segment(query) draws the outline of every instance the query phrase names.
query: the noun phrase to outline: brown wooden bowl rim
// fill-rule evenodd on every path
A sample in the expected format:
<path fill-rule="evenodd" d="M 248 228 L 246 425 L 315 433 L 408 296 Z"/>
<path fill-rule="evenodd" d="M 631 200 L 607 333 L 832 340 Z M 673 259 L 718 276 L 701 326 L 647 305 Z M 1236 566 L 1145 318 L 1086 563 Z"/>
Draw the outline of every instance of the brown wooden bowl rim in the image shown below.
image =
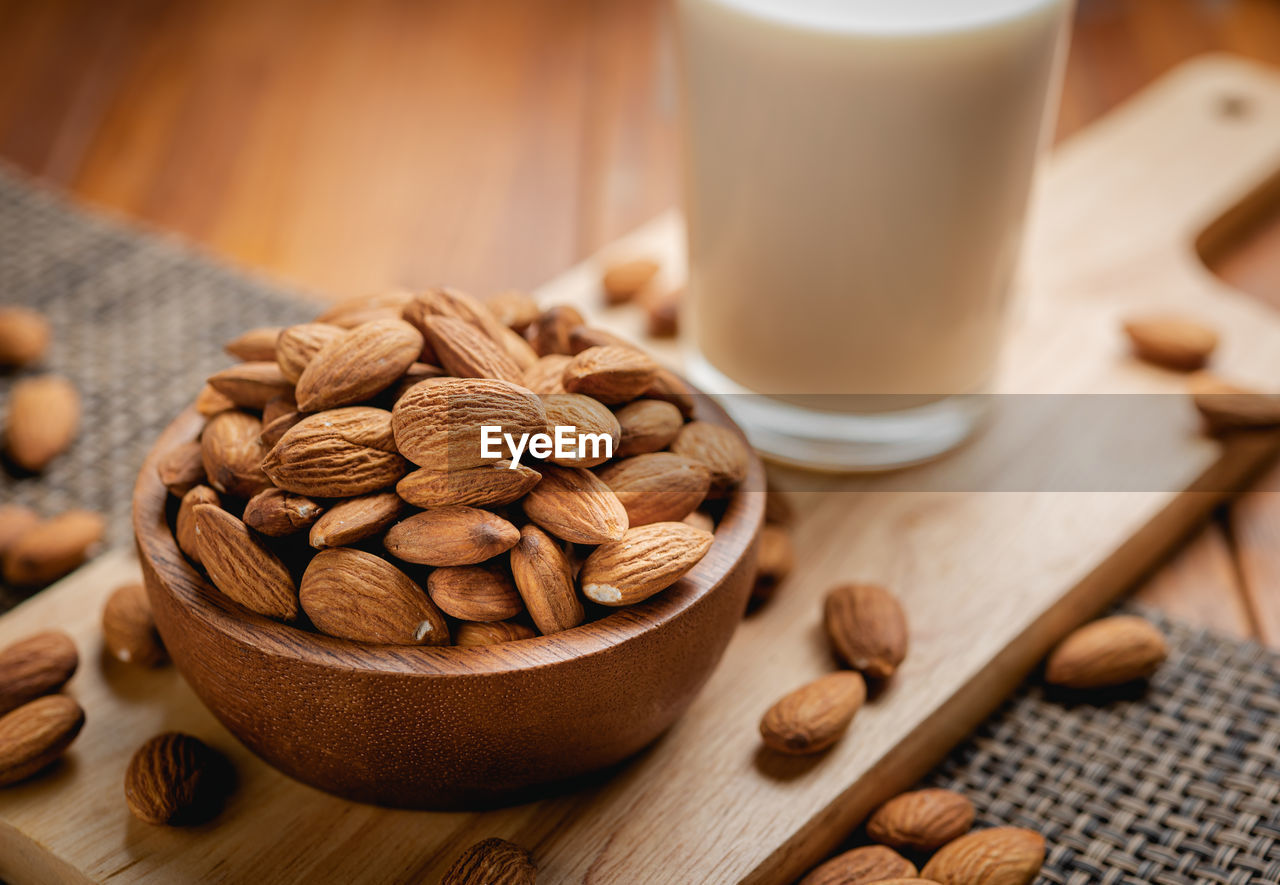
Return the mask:
<path fill-rule="evenodd" d="M 366 644 L 312 632 L 250 612 L 227 599 L 200 574 L 180 551 L 167 518 L 167 490 L 158 477 L 157 460 L 174 446 L 195 439 L 204 419 L 191 405 L 166 428 L 148 454 L 136 481 L 133 499 L 133 521 L 139 555 L 152 568 L 163 586 L 192 617 L 237 642 L 244 643 L 248 632 L 256 648 L 270 656 L 341 670 L 445 676 L 475 676 L 536 669 L 597 654 L 672 622 L 720 584 L 751 547 L 763 522 L 765 481 L 763 465 L 753 452 L 746 480 L 732 493 L 707 556 L 677 583 L 644 603 L 622 608 L 602 618 L 562 632 L 488 646 L 407 646 Z M 699 393 L 694 417 L 740 430 L 717 404 Z"/>

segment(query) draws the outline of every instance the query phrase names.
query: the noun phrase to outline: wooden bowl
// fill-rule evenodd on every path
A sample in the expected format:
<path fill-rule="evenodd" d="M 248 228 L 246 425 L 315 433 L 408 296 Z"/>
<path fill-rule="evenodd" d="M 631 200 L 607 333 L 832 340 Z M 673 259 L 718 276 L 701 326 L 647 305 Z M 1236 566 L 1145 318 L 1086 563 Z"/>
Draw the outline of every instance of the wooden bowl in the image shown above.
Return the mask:
<path fill-rule="evenodd" d="M 190 409 L 167 427 L 141 470 L 134 492 L 134 524 L 141 563 L 157 626 L 176 665 L 201 700 L 232 733 L 263 760 L 296 779 L 347 798 L 384 805 L 435 809 L 481 807 L 544 794 L 550 785 L 603 769 L 631 756 L 659 737 L 686 709 L 709 676 L 743 614 L 754 573 L 756 540 L 764 514 L 764 470 L 754 458 L 747 481 L 731 498 L 708 555 L 680 581 L 652 599 L 564 632 L 489 647 L 372 647 L 301 630 L 243 610 L 210 585 L 179 551 L 167 517 L 166 491 L 155 472 L 158 455 L 197 436 L 203 419 Z M 699 397 L 698 418 L 729 424 L 729 418 L 705 397 Z"/>

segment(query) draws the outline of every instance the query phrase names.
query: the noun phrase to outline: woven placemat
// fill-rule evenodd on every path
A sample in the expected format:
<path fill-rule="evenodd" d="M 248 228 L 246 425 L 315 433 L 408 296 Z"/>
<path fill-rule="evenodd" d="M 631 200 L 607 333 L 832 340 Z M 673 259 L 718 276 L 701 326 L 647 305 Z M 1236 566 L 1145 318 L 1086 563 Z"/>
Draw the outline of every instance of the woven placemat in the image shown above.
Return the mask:
<path fill-rule="evenodd" d="M 1223 639 L 1148 614 L 1160 622 L 1174 643 L 1173 657 L 1141 696 L 1089 701 L 1050 694 L 1031 683 L 933 774 L 928 783 L 960 789 L 977 804 L 980 824 L 1021 824 L 1044 833 L 1051 848 L 1041 883 L 1086 884 L 1280 883 L 1280 658 L 1251 643 Z M 83 428 L 72 450 L 39 478 L 0 473 L 0 501 L 19 501 L 51 514 L 71 506 L 88 506 L 110 516 L 112 544 L 130 543 L 129 500 L 135 474 L 156 434 L 185 406 L 206 376 L 229 362 L 220 345 L 251 326 L 303 321 L 316 310 L 293 293 L 202 255 L 180 242 L 84 211 L 0 168 L 0 302 L 36 305 L 56 328 L 52 353 L 42 369 L 63 373 L 75 382 L 85 401 Z M 0 378 L 0 400 L 6 399 L 12 376 Z M 14 604 L 15 594 L 0 595 L 0 609 Z"/>

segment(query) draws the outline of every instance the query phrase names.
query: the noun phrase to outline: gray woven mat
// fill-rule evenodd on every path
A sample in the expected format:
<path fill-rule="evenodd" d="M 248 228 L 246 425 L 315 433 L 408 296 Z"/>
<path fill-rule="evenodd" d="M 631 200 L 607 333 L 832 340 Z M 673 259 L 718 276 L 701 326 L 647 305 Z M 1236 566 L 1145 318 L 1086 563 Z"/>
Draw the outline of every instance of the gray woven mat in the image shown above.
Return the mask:
<path fill-rule="evenodd" d="M 1080 884 L 1280 883 L 1280 658 L 1250 643 L 1233 642 L 1162 621 L 1173 641 L 1175 653 L 1144 695 L 1097 704 L 1053 696 L 1029 685 L 935 772 L 930 783 L 957 787 L 975 800 L 982 823 L 1025 825 L 1044 833 L 1051 848 L 1041 882 Z M 41 477 L 0 476 L 0 501 L 22 501 L 50 514 L 77 504 L 111 516 L 112 543 L 129 543 L 129 498 L 134 476 L 156 433 L 191 399 L 204 377 L 228 362 L 219 346 L 250 326 L 303 320 L 316 311 L 292 294 L 202 256 L 169 238 L 149 234 L 80 210 L 0 169 L 0 302 L 36 305 L 55 323 L 55 344 L 46 368 L 72 377 L 85 399 L 84 427 L 73 449 Z M 0 377 L 0 401 L 13 381 Z"/>

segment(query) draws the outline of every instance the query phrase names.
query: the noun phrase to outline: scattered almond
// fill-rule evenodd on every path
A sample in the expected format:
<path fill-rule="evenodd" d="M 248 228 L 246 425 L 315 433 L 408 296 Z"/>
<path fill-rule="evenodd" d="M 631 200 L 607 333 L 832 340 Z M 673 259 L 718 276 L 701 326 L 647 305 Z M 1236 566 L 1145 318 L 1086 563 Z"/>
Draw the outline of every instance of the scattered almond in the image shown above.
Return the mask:
<path fill-rule="evenodd" d="M 890 881 L 910 881 L 917 873 L 916 867 L 908 860 L 885 846 L 866 846 L 847 851 L 827 861 L 813 870 L 800 881 L 799 885 L 868 885 Z"/>
<path fill-rule="evenodd" d="M 908 644 L 908 630 L 905 615 L 896 598 L 880 585 L 866 583 L 853 583 L 838 586 L 829 591 L 824 601 L 824 625 L 834 651 L 845 664 L 873 679 L 882 680 L 891 677 L 906 656 Z"/>
<path fill-rule="evenodd" d="M 309 541 L 311 546 L 318 549 L 351 545 L 386 530 L 392 524 L 401 517 L 406 509 L 404 501 L 394 492 L 378 492 L 346 499 L 335 504 L 316 521 L 310 532 Z"/>
<path fill-rule="evenodd" d="M 84 713 L 76 701 L 66 695 L 52 694 L 37 698 L 5 714 L 0 720 L 0 786 L 6 786 L 25 780 L 48 767 L 62 756 L 81 730 L 84 722 Z"/>
<path fill-rule="evenodd" d="M 767 524 L 761 529 L 757 556 L 757 571 L 752 593 L 752 598 L 757 604 L 770 598 L 777 587 L 786 577 L 794 566 L 794 550 L 789 531 L 782 526 Z"/>
<path fill-rule="evenodd" d="M 3 575 L 7 583 L 19 586 L 34 586 L 47 584 L 71 572 L 86 560 L 92 548 L 101 540 L 106 524 L 99 514 L 85 510 L 71 510 L 50 519 L 42 521 L 25 531 L 15 540 L 4 554 Z"/>
<path fill-rule="evenodd" d="M 1236 431 L 1265 429 L 1280 427 L 1280 395 L 1257 392 L 1231 383 L 1205 372 L 1198 372 L 1189 379 L 1188 388 L 1195 406 L 1202 416 L 1209 433 L 1224 434 Z"/>
<path fill-rule="evenodd" d="M 417 360 L 423 349 L 423 335 L 410 324 L 400 320 L 380 320 L 356 326 L 344 335 L 325 344 L 312 357 L 299 377 L 294 391 L 299 410 L 305 412 L 318 412 L 360 402 L 389 387 Z"/>
<path fill-rule="evenodd" d="M 601 544 L 585 559 L 579 577 L 583 593 L 591 600 L 609 606 L 630 605 L 643 601 L 668 588 L 682 577 L 700 561 L 710 548 L 714 539 L 712 535 L 681 522 L 660 522 L 627 530 L 620 540 Z"/>
<path fill-rule="evenodd" d="M 0 308 L 0 366 L 13 368 L 26 366 L 42 359 L 48 348 L 51 337 L 51 328 L 47 319 L 37 311 L 23 307 L 7 306 Z"/>
<path fill-rule="evenodd" d="M 389 562 L 375 555 L 353 548 L 334 548 L 322 551 L 313 557 L 301 580 L 300 598 L 302 607 L 317 629 L 332 636 L 364 642 L 404 645 L 448 645 L 450 640 L 448 626 L 442 614 L 417 584 Z"/>
<path fill-rule="evenodd" d="M 537 868 L 530 854 L 518 846 L 499 838 L 489 838 L 475 844 L 462 854 L 444 875 L 440 885 L 535 885 Z"/>
<path fill-rule="evenodd" d="M 40 520 L 36 512 L 27 507 L 19 505 L 2 505 L 0 509 L 0 559 L 5 553 L 21 535 L 38 524 Z"/>
<path fill-rule="evenodd" d="M 651 283 L 661 268 L 655 260 L 641 258 L 616 262 L 607 267 L 602 278 L 602 286 L 607 304 L 614 305 L 625 303 L 632 300 L 647 286 Z"/>
<path fill-rule="evenodd" d="M 141 583 L 131 582 L 118 587 L 109 597 L 103 611 L 102 622 L 103 639 L 107 651 L 118 660 L 146 667 L 158 666 L 167 660 L 167 655 L 153 618 L 151 606 L 144 587 Z"/>
<path fill-rule="evenodd" d="M 447 506 L 424 511 L 393 525 L 385 536 L 384 545 L 392 555 L 408 562 L 437 566 L 471 565 L 480 563 L 510 549 L 519 539 L 519 530 L 508 521 L 491 512 L 468 506 Z"/>
<path fill-rule="evenodd" d="M 220 810 L 230 782 L 229 761 L 198 738 L 177 732 L 165 732 L 148 740 L 133 755 L 126 770 L 124 788 L 127 805 L 134 816 L 144 822 L 157 825 L 188 825 L 206 821 Z"/>
<path fill-rule="evenodd" d="M 298 614 L 297 590 L 288 568 L 243 522 L 224 510 L 208 504 L 199 504 L 194 507 L 195 526 L 201 558 L 212 582 L 223 594 L 248 609 L 262 615 L 283 620 L 293 620 Z"/>
<path fill-rule="evenodd" d="M 873 840 L 900 850 L 926 852 L 936 850 L 969 831 L 973 824 L 975 813 L 972 803 L 964 796 L 952 791 L 943 789 L 923 789 L 899 795 L 883 805 L 873 813 L 866 825 L 867 833 Z"/>
<path fill-rule="evenodd" d="M 1121 615 L 1102 619 L 1079 628 L 1062 641 L 1048 657 L 1044 679 L 1051 684 L 1078 689 L 1089 689 L 1113 686 L 1151 677 L 1168 656 L 1168 648 L 1165 638 L 1155 626 L 1141 617 Z"/>
<path fill-rule="evenodd" d="M 579 625 L 585 617 L 583 606 L 576 593 L 572 566 L 559 543 L 538 526 L 528 523 L 520 529 L 520 540 L 510 553 L 510 562 L 516 588 L 539 631 L 544 634 L 554 633 Z"/>
<path fill-rule="evenodd" d="M 1044 838 L 1032 831 L 1010 826 L 972 832 L 949 843 L 936 853 L 921 872 L 921 876 L 942 885 L 1028 885 L 1034 881 L 1043 863 L 1045 851 Z"/>
<path fill-rule="evenodd" d="M 49 630 L 31 635 L 0 650 L 0 715 L 6 714 L 38 697 L 58 691 L 71 677 L 77 669 L 79 659 L 76 647 L 70 636 L 60 630 Z"/>
<path fill-rule="evenodd" d="M 74 439 L 79 425 L 81 407 L 79 396 L 74 386 L 65 378 L 54 374 L 18 380 L 11 389 L 5 428 L 5 450 L 12 461 L 23 470 L 40 472 L 57 456 L 69 448 Z"/>
<path fill-rule="evenodd" d="M 1197 321 L 1184 317 L 1169 315 L 1150 315 L 1125 321 L 1124 330 L 1130 340 L 1134 353 L 1138 358 L 1162 367 L 1179 371 L 1192 371 L 1202 368 L 1208 361 L 1218 344 L 1218 333 Z"/>
<path fill-rule="evenodd" d="M 324 511 L 323 507 L 307 497 L 277 488 L 269 488 L 257 494 L 247 502 L 242 518 L 249 527 L 265 535 L 273 537 L 284 537 L 311 527 Z"/>
<path fill-rule="evenodd" d="M 502 621 L 515 617 L 524 611 L 524 605 L 511 577 L 498 567 L 474 565 L 436 568 L 428 577 L 428 594 L 440 609 L 450 616 L 467 621 Z"/>
<path fill-rule="evenodd" d="M 646 318 L 646 330 L 649 336 L 656 338 L 668 338 L 676 336 L 679 331 L 679 317 L 681 305 L 684 299 L 684 288 L 666 288 L 651 290 L 640 299 Z"/>
<path fill-rule="evenodd" d="M 832 746 L 845 732 L 866 698 L 866 685 L 860 674 L 849 671 L 840 671 L 822 676 L 783 697 L 766 712 L 760 723 L 760 733 L 766 745 L 779 752 L 795 755 L 804 755 L 820 752 Z"/>
<path fill-rule="evenodd" d="M 611 489 L 598 477 L 584 469 L 559 467 L 548 465 L 542 469 L 542 478 L 523 500 L 525 514 L 535 523 L 557 537 L 574 543 L 598 544 L 622 538 L 628 527 L 626 510 Z"/>

